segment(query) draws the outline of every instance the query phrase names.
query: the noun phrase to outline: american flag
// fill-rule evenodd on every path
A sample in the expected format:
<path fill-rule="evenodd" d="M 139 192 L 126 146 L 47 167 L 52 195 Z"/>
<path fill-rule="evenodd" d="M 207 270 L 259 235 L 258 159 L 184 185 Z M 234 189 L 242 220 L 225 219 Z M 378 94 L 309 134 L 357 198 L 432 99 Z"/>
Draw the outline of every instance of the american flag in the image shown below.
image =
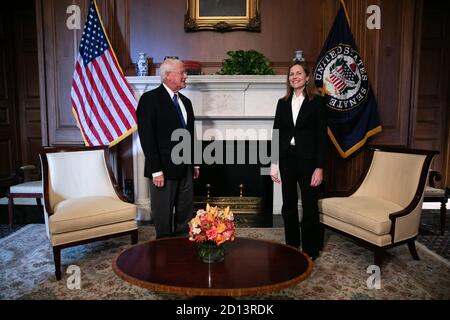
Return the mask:
<path fill-rule="evenodd" d="M 80 44 L 74 71 L 71 92 L 72 109 L 86 145 L 90 146 L 103 145 L 113 146 L 136 130 L 136 111 L 137 103 L 130 89 L 116 58 L 115 54 L 110 44 L 98 13 L 95 1 L 91 0 L 88 14 Z"/>

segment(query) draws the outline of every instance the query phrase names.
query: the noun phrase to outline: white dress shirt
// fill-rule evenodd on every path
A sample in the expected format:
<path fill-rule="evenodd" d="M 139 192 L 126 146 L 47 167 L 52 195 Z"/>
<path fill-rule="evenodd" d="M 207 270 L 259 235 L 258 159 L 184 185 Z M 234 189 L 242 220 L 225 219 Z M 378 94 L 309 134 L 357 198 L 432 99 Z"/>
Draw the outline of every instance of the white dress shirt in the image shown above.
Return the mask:
<path fill-rule="evenodd" d="M 184 105 L 182 101 L 178 95 L 177 93 L 178 98 L 177 98 L 183 117 L 186 124 L 187 122 L 187 113 Z M 163 83 L 163 85 L 168 92 L 170 96 L 172 101 L 173 101 L 173 96 L 174 98 L 175 93 Z"/>
<path fill-rule="evenodd" d="M 304 100 L 304 98 L 303 94 L 301 94 L 298 96 L 295 95 L 295 93 L 293 93 L 291 104 L 292 108 L 292 114 L 294 126 L 296 125 L 296 121 L 302 104 Z M 295 139 L 293 136 L 290 142 L 291 145 L 295 145 Z"/>

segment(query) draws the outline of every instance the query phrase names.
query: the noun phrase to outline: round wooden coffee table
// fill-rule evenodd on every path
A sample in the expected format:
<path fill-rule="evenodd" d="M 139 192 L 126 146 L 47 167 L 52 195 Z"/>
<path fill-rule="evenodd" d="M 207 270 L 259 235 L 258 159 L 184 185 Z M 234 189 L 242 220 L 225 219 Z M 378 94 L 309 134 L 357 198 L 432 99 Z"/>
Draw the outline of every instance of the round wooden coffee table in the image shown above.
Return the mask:
<path fill-rule="evenodd" d="M 225 260 L 219 263 L 209 264 L 203 263 L 197 255 L 197 244 L 185 238 L 164 238 L 135 245 L 121 252 L 113 261 L 113 269 L 120 278 L 135 285 L 155 291 L 197 296 L 231 296 L 254 295 L 271 292 L 292 286 L 307 278 L 312 272 L 313 263 L 309 257 L 294 248 L 278 243 L 270 241 L 246 238 L 237 238 L 233 241 L 225 243 Z"/>

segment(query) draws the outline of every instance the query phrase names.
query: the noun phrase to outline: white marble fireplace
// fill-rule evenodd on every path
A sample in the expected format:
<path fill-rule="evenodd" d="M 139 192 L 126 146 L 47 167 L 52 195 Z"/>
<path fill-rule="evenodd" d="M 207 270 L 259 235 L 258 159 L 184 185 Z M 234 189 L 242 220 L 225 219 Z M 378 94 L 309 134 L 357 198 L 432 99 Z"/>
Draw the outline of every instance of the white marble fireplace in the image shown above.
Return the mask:
<path fill-rule="evenodd" d="M 236 76 L 202 75 L 200 76 L 189 76 L 186 88 L 180 91 L 192 100 L 196 121 L 196 129 L 199 140 L 271 140 L 273 121 L 277 100 L 285 94 L 286 83 L 286 76 Z M 150 201 L 148 179 L 144 177 L 144 157 L 137 133 L 133 133 L 133 158 L 135 203 L 138 207 L 138 220 L 150 220 Z M 160 76 L 151 76 L 149 77 L 127 77 L 137 99 L 145 92 L 153 89 L 160 85 Z M 281 214 L 281 190 L 280 185 L 274 183 L 273 214 Z"/>

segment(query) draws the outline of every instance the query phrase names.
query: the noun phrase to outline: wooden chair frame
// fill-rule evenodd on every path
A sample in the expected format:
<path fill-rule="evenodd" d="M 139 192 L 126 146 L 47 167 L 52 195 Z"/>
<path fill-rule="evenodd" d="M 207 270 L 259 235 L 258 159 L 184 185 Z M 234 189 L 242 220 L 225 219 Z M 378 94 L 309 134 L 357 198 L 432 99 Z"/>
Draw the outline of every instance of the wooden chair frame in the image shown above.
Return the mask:
<path fill-rule="evenodd" d="M 43 196 L 42 192 L 38 193 L 34 193 L 30 192 L 24 193 L 11 192 L 11 186 L 7 191 L 6 196 L 8 200 L 8 212 L 9 228 L 12 229 L 13 225 L 14 201 L 15 198 L 36 198 L 36 203 L 38 207 L 42 214 L 44 214 L 44 212 L 41 200 Z M 12 186 L 15 186 L 25 182 L 29 182 L 30 181 L 25 181 L 26 171 L 36 170 L 36 167 L 33 165 L 26 165 L 21 167 L 20 167 L 16 175 L 16 180 L 19 182 Z"/>

